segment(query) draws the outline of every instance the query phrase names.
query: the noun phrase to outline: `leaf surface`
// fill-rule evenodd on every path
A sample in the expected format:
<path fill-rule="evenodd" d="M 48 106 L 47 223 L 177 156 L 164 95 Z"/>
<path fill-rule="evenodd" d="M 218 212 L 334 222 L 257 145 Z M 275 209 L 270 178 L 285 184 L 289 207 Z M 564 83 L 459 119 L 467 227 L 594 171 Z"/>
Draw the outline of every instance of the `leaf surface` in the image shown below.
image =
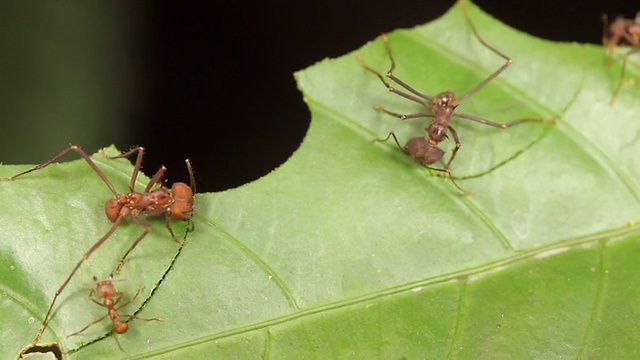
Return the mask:
<path fill-rule="evenodd" d="M 527 123 L 503 130 L 460 119 L 451 121 L 463 144 L 450 169 L 460 185 L 473 191 L 472 195 L 461 194 L 448 180 L 418 165 L 391 142 L 375 142 L 393 129 L 402 141 L 423 134 L 428 120 L 400 120 L 371 109 L 373 103 L 401 113 L 425 111 L 418 105 L 388 92 L 379 79 L 362 68 L 354 55 L 359 52 L 370 66 L 385 74 L 390 62 L 379 38 L 351 54 L 319 63 L 295 75 L 312 115 L 311 127 L 299 150 L 284 165 L 260 180 L 229 191 L 197 195 L 193 232 L 186 234 L 187 244 L 181 249 L 163 228 L 163 220 L 153 221 L 154 230 L 133 253 L 116 285 L 130 296 L 145 284 L 139 300 L 121 311 L 143 307 L 138 316 L 164 318 L 163 322 L 134 320 L 128 333 L 117 337 L 126 354 L 135 358 L 196 358 L 200 356 L 224 358 L 444 358 L 638 357 L 636 342 L 640 329 L 639 280 L 640 228 L 640 193 L 638 85 L 624 88 L 613 108 L 608 103 L 621 66 L 604 67 L 605 52 L 598 46 L 542 41 L 507 27 L 468 4 L 471 19 L 485 40 L 514 59 L 514 65 L 460 105 L 456 111 L 504 123 L 523 117 L 556 117 L 559 123 Z M 14 354 L 33 337 L 52 295 L 78 259 L 110 226 L 101 209 L 110 192 L 82 160 L 52 166 L 11 182 L 0 183 L 2 224 L 2 301 L 2 353 Z M 448 89 L 463 95 L 503 64 L 503 60 L 481 45 L 467 26 L 458 5 L 440 19 L 413 29 L 395 31 L 388 36 L 397 64 L 394 74 L 429 96 Z M 105 246 L 94 254 L 64 292 L 43 341 L 60 341 L 71 357 L 124 357 L 116 342 L 107 337 L 107 320 L 76 337 L 64 338 L 107 311 L 86 299 L 92 276 L 106 276 L 141 228 L 128 221 Z M 98 154 L 92 157 L 123 192 L 132 168 L 127 162 L 106 160 Z M 2 166 L 0 176 L 10 175 L 28 167 Z M 630 65 L 626 76 L 636 79 L 640 72 L 637 62 Z M 185 234 L 187 225 L 174 222 L 179 234 Z M 441 146 L 450 155 L 453 143 L 446 140 Z"/>

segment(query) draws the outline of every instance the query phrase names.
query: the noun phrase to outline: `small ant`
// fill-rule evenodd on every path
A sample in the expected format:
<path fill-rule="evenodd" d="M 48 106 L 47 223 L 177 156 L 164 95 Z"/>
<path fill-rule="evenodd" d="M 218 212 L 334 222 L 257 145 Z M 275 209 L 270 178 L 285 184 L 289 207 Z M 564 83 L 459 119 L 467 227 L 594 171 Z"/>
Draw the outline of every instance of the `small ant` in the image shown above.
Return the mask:
<path fill-rule="evenodd" d="M 616 87 L 610 100 L 610 105 L 613 106 L 617 96 L 622 86 L 626 69 L 626 66 L 629 56 L 640 51 L 640 22 L 640 12 L 638 12 L 634 19 L 626 19 L 621 16 L 617 16 L 613 22 L 608 25 L 608 18 L 606 14 L 602 14 L 603 26 L 603 44 L 608 48 L 608 54 L 606 64 L 609 67 L 614 51 L 617 46 L 624 44 L 633 46 L 632 48 L 624 54 L 621 73 Z"/>
<path fill-rule="evenodd" d="M 129 188 L 129 192 L 125 194 L 119 193 L 105 175 L 82 148 L 77 145 L 72 145 L 50 159 L 28 170 L 9 177 L 1 177 L 0 181 L 12 180 L 36 170 L 42 169 L 69 152 L 74 151 L 85 160 L 104 182 L 114 195 L 114 198 L 107 200 L 105 206 L 105 212 L 107 217 L 113 224 L 109 230 L 98 240 L 91 247 L 82 257 L 56 292 L 32 344 L 36 344 L 44 332 L 56 300 L 85 260 L 109 238 L 128 215 L 132 218 L 133 222 L 143 227 L 144 231 L 136 238 L 111 274 L 112 278 L 118 273 L 126 257 L 151 230 L 151 225 L 139 215 L 156 216 L 165 215 L 165 225 L 174 240 L 183 246 L 184 241 L 175 235 L 170 224 L 171 219 L 186 220 L 190 219 L 193 210 L 195 181 L 190 161 L 185 160 L 190 177 L 191 186 L 181 182 L 175 182 L 169 190 L 161 185 L 162 179 L 167 169 L 163 166 L 156 172 L 142 192 L 135 191 L 135 184 L 142 165 L 144 148 L 139 146 L 117 156 L 109 156 L 101 151 L 104 156 L 110 159 L 125 158 L 137 152 L 137 157 Z M 161 186 L 152 189 L 156 184 Z"/>
<path fill-rule="evenodd" d="M 94 275 L 93 279 L 96 284 L 95 290 L 93 287 L 88 296 L 91 301 L 103 307 L 107 308 L 107 314 L 93 321 L 80 330 L 68 335 L 67 338 L 77 335 L 104 319 L 108 316 L 112 323 L 112 333 L 123 334 L 128 331 L 129 326 L 127 321 L 122 320 L 122 318 L 145 320 L 146 321 L 163 321 L 163 318 L 143 318 L 133 314 L 121 314 L 117 311 L 131 303 L 137 298 L 143 287 L 142 285 L 133 297 L 126 302 L 116 307 L 125 293 L 117 291 L 113 285 L 111 275 L 108 280 L 99 281 Z M 122 348 L 116 336 L 113 337 L 122 351 Z M 101 303 L 99 299 L 104 299 Z M 93 296 L 97 296 L 97 299 Z"/>
<path fill-rule="evenodd" d="M 455 110 L 461 102 L 472 95 L 503 72 L 506 68 L 512 64 L 512 59 L 485 42 L 480 36 L 469 18 L 466 7 L 462 0 L 457 0 L 463 10 L 465 19 L 470 29 L 481 44 L 505 60 L 503 65 L 466 93 L 456 99 L 454 91 L 445 91 L 433 96 L 427 95 L 418 91 L 394 75 L 395 63 L 386 33 L 381 35 L 386 51 L 391 62 L 391 65 L 385 76 L 407 91 L 399 90 L 388 82 L 383 75 L 369 66 L 359 54 L 357 58 L 363 67 L 378 77 L 390 92 L 425 106 L 430 111 L 410 114 L 403 114 L 390 111 L 376 104 L 372 108 L 403 120 L 425 117 L 434 118 L 427 128 L 425 137 L 413 137 L 403 149 L 392 130 L 385 139 L 380 139 L 377 141 L 385 142 L 392 136 L 400 148 L 421 164 L 432 164 L 442 159 L 444 151 L 438 148 L 438 144 L 448 138 L 447 133 L 450 132 L 455 143 L 455 147 L 444 168 L 434 168 L 426 166 L 428 169 L 444 172 L 457 188 L 466 194 L 471 192 L 460 187 L 451 177 L 449 168 L 461 145 L 458 134 L 450 124 L 452 117 L 470 120 L 501 129 L 505 129 L 528 121 L 547 122 L 555 122 L 555 119 L 544 119 L 528 117 L 519 119 L 508 123 L 499 123 L 471 115 L 456 113 Z"/>

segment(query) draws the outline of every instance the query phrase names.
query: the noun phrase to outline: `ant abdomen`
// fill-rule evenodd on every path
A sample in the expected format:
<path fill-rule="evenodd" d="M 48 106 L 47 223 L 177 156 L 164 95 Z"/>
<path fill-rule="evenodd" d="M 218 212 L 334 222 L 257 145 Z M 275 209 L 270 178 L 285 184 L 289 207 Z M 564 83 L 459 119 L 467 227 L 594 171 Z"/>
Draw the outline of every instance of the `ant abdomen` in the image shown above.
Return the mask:
<path fill-rule="evenodd" d="M 128 322 L 117 319 L 113 319 L 113 325 L 112 329 L 115 333 L 119 334 L 123 334 L 127 332 L 128 330 Z M 116 315 L 118 315 L 117 312 Z"/>
<path fill-rule="evenodd" d="M 409 154 L 413 158 L 417 161 L 423 164 L 431 164 L 436 162 L 440 160 L 444 155 L 444 151 L 437 147 L 431 144 L 423 137 L 414 137 L 409 140 L 406 144 L 404 148 L 405 152 Z"/>

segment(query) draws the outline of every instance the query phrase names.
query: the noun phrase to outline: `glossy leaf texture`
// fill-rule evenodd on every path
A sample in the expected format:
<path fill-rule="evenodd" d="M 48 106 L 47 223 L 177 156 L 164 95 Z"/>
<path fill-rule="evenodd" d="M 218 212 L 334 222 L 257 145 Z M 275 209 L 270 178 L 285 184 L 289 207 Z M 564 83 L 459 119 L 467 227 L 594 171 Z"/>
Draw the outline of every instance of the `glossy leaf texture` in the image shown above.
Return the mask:
<path fill-rule="evenodd" d="M 514 59 L 513 66 L 461 104 L 456 111 L 504 123 L 527 116 L 558 118 L 558 123 L 528 123 L 504 130 L 460 119 L 451 121 L 463 144 L 450 169 L 460 185 L 474 192 L 465 196 L 446 179 L 414 162 L 391 142 L 375 142 L 393 129 L 402 141 L 423 134 L 429 119 L 402 121 L 371 109 L 373 103 L 404 114 L 422 111 L 421 106 L 388 92 L 379 79 L 359 66 L 356 53 L 384 75 L 390 64 L 379 38 L 338 59 L 325 60 L 295 75 L 312 115 L 311 127 L 299 150 L 278 169 L 258 181 L 224 192 L 197 195 L 193 232 L 187 234 L 187 244 L 181 248 L 168 236 L 161 220 L 153 222 L 154 232 L 135 250 L 116 284 L 130 295 L 145 284 L 140 300 L 121 311 L 132 313 L 147 299 L 138 316 L 163 318 L 164 322 L 132 320 L 130 332 L 118 337 L 122 349 L 109 337 L 107 320 L 77 337 L 64 338 L 106 312 L 86 298 L 92 275 L 107 274 L 141 228 L 129 222 L 89 260 L 61 298 L 43 341 L 60 341 L 69 358 L 196 358 L 201 357 L 232 358 L 631 358 L 640 356 L 636 343 L 640 330 L 640 227 L 640 135 L 640 87 L 627 83 L 613 108 L 608 101 L 618 79 L 620 63 L 605 67 L 605 51 L 597 46 L 544 41 L 513 30 L 468 4 L 470 17 L 485 40 Z M 2 225 L 2 297 L 1 352 L 14 354 L 33 337 L 51 296 L 75 262 L 109 226 L 101 211 L 109 192 L 82 159 L 50 167 L 11 182 L 0 183 Z M 466 25 L 460 7 L 456 6 L 435 22 L 388 34 L 399 78 L 431 96 L 448 89 L 463 95 L 505 62 L 480 44 Z M 124 192 L 132 167 L 125 161 L 109 161 L 97 154 L 92 157 Z M 626 75 L 632 80 L 640 75 L 637 59 L 631 61 Z M 27 167 L 2 166 L 0 176 L 12 174 Z M 441 144 L 449 156 L 453 145 L 450 140 Z M 183 235 L 188 225 L 175 223 Z"/>

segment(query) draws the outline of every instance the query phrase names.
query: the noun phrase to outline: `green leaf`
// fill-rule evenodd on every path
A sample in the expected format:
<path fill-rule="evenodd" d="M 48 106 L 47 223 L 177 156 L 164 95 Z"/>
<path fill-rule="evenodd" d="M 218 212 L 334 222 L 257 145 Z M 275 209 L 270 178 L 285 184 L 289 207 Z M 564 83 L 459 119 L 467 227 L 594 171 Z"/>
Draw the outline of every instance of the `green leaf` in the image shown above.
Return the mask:
<path fill-rule="evenodd" d="M 120 311 L 131 314 L 148 298 L 138 316 L 164 318 L 164 322 L 133 320 L 129 332 L 118 337 L 122 349 L 131 357 L 190 358 L 444 358 L 634 358 L 640 355 L 636 342 L 640 331 L 640 264 L 640 165 L 639 85 L 624 87 L 614 108 L 608 102 L 619 75 L 620 63 L 605 68 L 605 52 L 598 46 L 541 41 L 507 27 L 468 4 L 471 19 L 485 40 L 513 58 L 514 65 L 464 102 L 456 111 L 505 123 L 525 116 L 556 117 L 559 123 L 527 123 L 505 130 L 455 118 L 452 122 L 463 144 L 451 168 L 460 185 L 474 192 L 464 196 L 448 180 L 418 165 L 391 143 L 374 142 L 393 129 L 402 141 L 424 133 L 425 120 L 402 121 L 371 109 L 373 103 L 404 113 L 422 111 L 419 105 L 389 93 L 377 78 L 360 66 L 354 55 L 358 52 L 374 68 L 384 73 L 390 64 L 379 38 L 346 57 L 321 62 L 295 75 L 312 113 L 311 127 L 300 149 L 279 169 L 257 181 L 229 191 L 197 195 L 194 225 L 183 248 L 171 239 L 160 220 L 153 221 L 154 230 L 133 253 L 116 285 L 130 296 L 143 284 L 145 288 L 136 302 Z M 15 354 L 32 338 L 53 294 L 80 256 L 110 227 L 101 207 L 111 194 L 83 160 L 59 164 L 0 185 L 2 232 L 0 239 L 2 307 L 0 354 Z M 448 89 L 464 94 L 503 64 L 503 60 L 477 42 L 457 5 L 437 21 L 409 30 L 394 31 L 389 37 L 397 65 L 395 75 L 430 95 Z M 86 299 L 93 276 L 105 277 L 142 228 L 129 221 L 89 259 L 61 297 L 42 342 L 59 341 L 72 358 L 125 357 L 110 336 L 85 345 L 109 332 L 107 320 L 76 337 L 64 338 L 107 312 Z M 126 190 L 132 167 L 124 160 L 106 160 L 98 154 L 92 157 L 119 189 Z M 2 166 L 0 176 L 13 175 L 27 166 Z M 626 76 L 637 79 L 640 70 L 635 59 Z M 174 222 L 179 234 L 185 234 L 187 224 Z M 440 146 L 450 154 L 453 145 L 449 140 Z"/>

